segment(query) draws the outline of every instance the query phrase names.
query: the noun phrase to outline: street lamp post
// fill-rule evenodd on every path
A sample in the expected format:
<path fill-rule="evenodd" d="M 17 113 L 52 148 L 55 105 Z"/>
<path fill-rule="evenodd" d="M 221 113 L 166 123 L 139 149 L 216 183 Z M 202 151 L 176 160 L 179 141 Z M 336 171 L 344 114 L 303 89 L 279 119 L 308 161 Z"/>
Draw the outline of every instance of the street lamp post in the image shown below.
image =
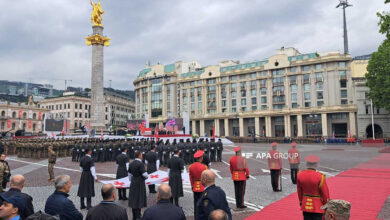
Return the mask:
<path fill-rule="evenodd" d="M 371 104 L 370 102 L 371 108 L 371 114 L 372 128 L 372 135 L 374 141 L 375 139 L 375 135 L 374 120 L 374 115 L 373 111 L 374 113 L 372 98 L 371 100 Z"/>
<path fill-rule="evenodd" d="M 343 21 L 344 37 L 344 54 L 348 54 L 349 53 L 348 44 L 347 28 L 346 19 L 345 8 L 352 6 L 352 5 L 348 3 L 348 0 L 340 0 L 340 3 L 335 7 L 337 8 L 342 7 L 343 11 Z"/>

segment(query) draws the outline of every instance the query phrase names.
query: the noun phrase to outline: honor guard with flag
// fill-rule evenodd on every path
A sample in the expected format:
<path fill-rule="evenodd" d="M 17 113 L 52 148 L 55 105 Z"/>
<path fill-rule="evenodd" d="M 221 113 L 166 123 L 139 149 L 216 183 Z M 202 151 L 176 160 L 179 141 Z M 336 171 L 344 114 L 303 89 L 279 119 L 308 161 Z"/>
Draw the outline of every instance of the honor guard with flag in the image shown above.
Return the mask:
<path fill-rule="evenodd" d="M 128 172 L 127 172 L 129 165 L 129 158 L 127 155 L 127 148 L 122 148 L 122 153 L 117 156 L 116 159 L 117 168 L 116 179 L 120 179 L 128 176 Z M 119 200 L 126 200 L 128 199 L 126 195 L 126 188 L 118 188 Z"/>
<path fill-rule="evenodd" d="M 159 170 L 160 162 L 160 161 L 156 152 L 156 148 L 155 145 L 152 145 L 151 147 L 151 151 L 148 152 L 145 157 L 145 162 L 147 166 L 147 173 L 150 174 Z M 154 184 L 150 184 L 149 186 L 148 184 L 149 192 L 149 193 L 153 193 L 151 194 L 157 193 L 155 189 L 155 185 Z"/>
<path fill-rule="evenodd" d="M 297 180 L 297 174 L 299 169 L 300 159 L 300 154 L 298 150 L 296 148 L 296 143 L 294 142 L 292 142 L 291 147 L 292 148 L 288 150 L 288 158 L 290 166 L 291 174 L 291 179 L 293 184 L 296 184 Z"/>
<path fill-rule="evenodd" d="M 88 148 L 85 155 L 80 160 L 80 170 L 82 171 L 81 175 L 80 180 L 77 196 L 80 197 L 80 202 L 81 206 L 80 209 L 85 209 L 85 208 L 89 209 L 92 207 L 91 202 L 91 197 L 95 197 L 94 184 L 94 180 L 97 181 L 96 173 L 93 159 L 91 158 L 92 150 L 92 149 Z M 84 200 L 85 196 L 87 199 L 87 206 L 85 206 Z"/>
<path fill-rule="evenodd" d="M 329 198 L 329 192 L 328 187 L 326 181 L 326 176 L 321 173 L 316 171 L 319 161 L 319 157 L 315 155 L 309 155 L 305 158 L 306 162 L 307 169 L 298 173 L 297 180 L 297 192 L 301 209 L 303 213 L 304 220 L 321 220 L 323 215 L 324 211 L 321 207 L 326 204 Z"/>
<path fill-rule="evenodd" d="M 145 167 L 142 161 L 142 153 L 139 151 L 135 151 L 135 157 L 136 159 L 130 163 L 128 170 L 130 185 L 129 193 L 128 204 L 132 209 L 133 219 L 141 219 L 141 209 L 147 206 L 147 200 L 146 193 L 145 180 L 148 179 L 148 175 L 146 171 L 145 172 Z"/>
<path fill-rule="evenodd" d="M 232 175 L 232 179 L 234 182 L 236 205 L 237 208 L 247 208 L 244 204 L 244 197 L 245 193 L 246 181 L 249 177 L 249 170 L 248 168 L 246 159 L 242 156 L 241 151 L 241 147 L 236 147 L 235 146 L 234 151 L 236 155 L 231 157 L 230 162 L 230 170 Z"/>
<path fill-rule="evenodd" d="M 196 220 L 196 212 L 197 202 L 202 194 L 204 190 L 204 186 L 202 184 L 201 179 L 201 175 L 203 171 L 208 169 L 206 165 L 202 164 L 203 156 L 204 152 L 200 150 L 198 150 L 194 155 L 195 162 L 189 167 L 189 176 L 193 193 L 194 203 L 194 215 Z"/>
<path fill-rule="evenodd" d="M 174 151 L 174 155 L 172 157 L 168 162 L 168 168 L 169 184 L 171 188 L 172 195 L 171 202 L 172 204 L 174 200 L 175 206 L 179 206 L 179 197 L 183 197 L 184 195 L 183 190 L 182 177 L 181 173 L 184 171 L 185 173 L 185 164 L 184 160 L 179 157 L 180 153 L 177 147 Z"/>
<path fill-rule="evenodd" d="M 274 142 L 271 145 L 273 149 L 268 152 L 268 163 L 270 171 L 271 179 L 271 184 L 274 192 L 282 191 L 281 177 L 282 161 L 279 151 L 277 151 L 277 144 L 278 143 Z"/>

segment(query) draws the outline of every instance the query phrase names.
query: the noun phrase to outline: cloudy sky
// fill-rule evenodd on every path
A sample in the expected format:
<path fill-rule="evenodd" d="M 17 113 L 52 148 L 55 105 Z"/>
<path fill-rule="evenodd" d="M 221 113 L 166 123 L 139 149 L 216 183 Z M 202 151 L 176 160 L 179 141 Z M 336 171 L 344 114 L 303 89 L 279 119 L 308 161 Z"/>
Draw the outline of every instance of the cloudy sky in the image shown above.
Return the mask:
<path fill-rule="evenodd" d="M 102 0 L 104 33 L 111 38 L 111 46 L 105 48 L 105 87 L 112 79 L 112 87 L 120 89 L 133 89 L 133 81 L 149 59 L 152 64 L 160 63 L 167 64 L 180 60 L 184 61 L 199 60 L 203 66 L 216 64 L 220 61 L 230 59 L 245 62 L 265 59 L 273 55 L 280 46 L 297 48 L 301 53 L 339 51 L 343 51 L 342 28 L 342 10 L 335 8 L 339 0 L 199 0 L 195 1 L 185 0 Z M 92 8 L 88 0 L 0 0 L 0 79 L 38 83 L 49 83 L 58 88 L 64 88 L 64 79 L 72 80 L 70 86 L 90 87 L 91 72 L 91 47 L 86 46 L 84 37 L 92 33 L 90 15 Z M 390 7 L 384 5 L 384 0 L 355 0 L 350 2 L 354 6 L 347 9 L 348 32 L 350 53 L 354 56 L 371 53 L 377 49 L 383 38 L 378 32 L 376 11 L 390 11 Z"/>

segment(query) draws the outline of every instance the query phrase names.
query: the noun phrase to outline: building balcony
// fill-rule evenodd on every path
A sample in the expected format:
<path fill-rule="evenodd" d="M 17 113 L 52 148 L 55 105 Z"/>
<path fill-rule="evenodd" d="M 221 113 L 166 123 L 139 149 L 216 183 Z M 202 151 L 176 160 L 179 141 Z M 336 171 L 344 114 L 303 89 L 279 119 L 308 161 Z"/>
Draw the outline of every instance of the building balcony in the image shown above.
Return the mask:
<path fill-rule="evenodd" d="M 347 76 L 345 75 L 340 75 L 339 78 L 340 81 L 346 81 L 347 80 Z"/>
<path fill-rule="evenodd" d="M 316 78 L 316 82 L 323 82 L 323 78 L 321 76 L 320 78 Z"/>
<path fill-rule="evenodd" d="M 289 83 L 292 84 L 297 84 L 297 81 L 295 80 L 289 80 Z"/>
<path fill-rule="evenodd" d="M 284 82 L 277 82 L 273 83 L 273 86 L 280 86 L 284 85 Z"/>

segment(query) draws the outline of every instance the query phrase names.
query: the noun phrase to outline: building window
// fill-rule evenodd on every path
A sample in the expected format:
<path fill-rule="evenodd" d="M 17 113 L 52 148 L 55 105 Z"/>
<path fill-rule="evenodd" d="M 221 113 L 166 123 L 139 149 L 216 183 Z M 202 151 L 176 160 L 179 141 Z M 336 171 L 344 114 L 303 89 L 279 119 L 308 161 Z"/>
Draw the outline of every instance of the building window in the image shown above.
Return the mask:
<path fill-rule="evenodd" d="M 304 91 L 310 91 L 310 84 L 304 84 Z"/>
<path fill-rule="evenodd" d="M 342 90 L 340 91 L 341 97 L 342 98 L 347 98 L 347 90 Z"/>
<path fill-rule="evenodd" d="M 322 64 L 316 64 L 315 67 L 316 70 L 321 70 L 322 68 Z"/>
<path fill-rule="evenodd" d="M 253 111 L 257 110 L 257 106 L 252 106 L 252 111 Z"/>
<path fill-rule="evenodd" d="M 36 126 L 35 122 L 32 126 L 32 130 L 35 131 L 36 130 Z"/>
<path fill-rule="evenodd" d="M 36 113 L 33 113 L 33 119 L 36 119 Z"/>
<path fill-rule="evenodd" d="M 81 119 L 82 117 L 82 113 L 80 111 L 79 116 Z"/>
<path fill-rule="evenodd" d="M 292 72 L 296 72 L 297 71 L 297 67 L 290 67 L 290 70 L 288 71 Z"/>
<path fill-rule="evenodd" d="M 322 72 L 317 72 L 316 75 L 316 82 L 323 81 L 323 76 Z"/>
<path fill-rule="evenodd" d="M 298 108 L 298 104 L 296 103 L 292 103 L 292 108 Z"/>
<path fill-rule="evenodd" d="M 262 89 L 261 87 L 261 95 L 266 95 L 267 93 L 267 88 L 263 87 Z"/>
<path fill-rule="evenodd" d="M 23 114 L 23 119 L 26 119 L 27 117 L 27 113 L 25 111 Z"/>
<path fill-rule="evenodd" d="M 75 112 L 75 118 L 79 117 L 78 116 L 77 112 Z"/>
<path fill-rule="evenodd" d="M 263 71 L 258 74 L 261 76 L 267 76 L 267 71 Z"/>
<path fill-rule="evenodd" d="M 323 99 L 323 92 L 321 91 L 317 91 L 317 99 Z"/>
<path fill-rule="evenodd" d="M 253 98 L 251 99 L 252 105 L 256 105 L 257 103 L 257 99 L 255 98 Z"/>
<path fill-rule="evenodd" d="M 305 65 L 307 66 L 303 66 L 303 71 L 310 71 L 310 65 Z"/>
<path fill-rule="evenodd" d="M 256 89 L 252 89 L 251 92 L 251 96 L 256 96 Z"/>
<path fill-rule="evenodd" d="M 322 90 L 323 88 L 323 82 L 317 82 L 316 85 L 316 89 L 318 90 Z"/>
<path fill-rule="evenodd" d="M 88 118 L 88 113 L 85 113 L 85 118 Z"/>
<path fill-rule="evenodd" d="M 236 108 L 232 108 L 232 112 L 236 112 Z"/>
<path fill-rule="evenodd" d="M 305 107 L 311 107 L 311 102 L 305 102 Z"/>
<path fill-rule="evenodd" d="M 239 74 L 239 79 L 246 79 L 247 75 L 245 74 L 241 74 L 240 76 Z"/>
<path fill-rule="evenodd" d="M 295 93 L 291 94 L 291 101 L 297 101 L 297 95 L 298 94 Z"/>
<path fill-rule="evenodd" d="M 296 84 L 296 80 L 297 76 L 290 76 L 289 79 L 289 83 L 292 84 Z"/>
<path fill-rule="evenodd" d="M 324 102 L 322 101 L 317 101 L 317 106 L 320 107 L 324 105 Z"/>
<path fill-rule="evenodd" d="M 304 95 L 304 100 L 307 100 L 305 101 L 310 100 L 310 92 L 305 92 Z"/>
<path fill-rule="evenodd" d="M 273 109 L 283 109 L 284 105 L 285 104 L 274 104 L 273 107 Z"/>
<path fill-rule="evenodd" d="M 261 97 L 261 103 L 265 104 L 266 102 L 267 104 L 267 97 Z"/>
<path fill-rule="evenodd" d="M 236 106 L 236 99 L 232 99 L 232 106 Z"/>
<path fill-rule="evenodd" d="M 346 80 L 344 79 L 348 78 L 346 76 L 346 71 L 345 70 L 341 70 L 340 69 L 339 74 L 340 79 Z"/>
<path fill-rule="evenodd" d="M 246 97 L 246 90 L 242 90 L 241 93 L 241 97 Z"/>
<path fill-rule="evenodd" d="M 277 70 L 272 70 L 272 75 L 275 76 L 283 75 L 285 71 L 285 69 L 279 69 Z"/>
<path fill-rule="evenodd" d="M 256 73 L 251 73 L 250 76 L 251 80 L 252 79 L 256 78 Z"/>
<path fill-rule="evenodd" d="M 310 74 L 305 74 L 304 73 L 303 78 L 304 83 L 309 83 L 310 81 Z"/>
<path fill-rule="evenodd" d="M 5 128 L 5 122 L 1 122 L 1 129 L 4 130 Z"/>
<path fill-rule="evenodd" d="M 284 77 L 276 77 L 278 78 L 273 78 L 273 84 L 276 85 L 284 84 Z"/>
<path fill-rule="evenodd" d="M 346 100 L 341 100 L 341 105 L 347 105 L 348 103 L 348 101 Z"/>
<path fill-rule="evenodd" d="M 267 106 L 266 105 L 262 105 L 261 108 L 261 110 L 267 110 Z"/>
<path fill-rule="evenodd" d="M 346 81 L 340 81 L 340 88 L 346 88 L 347 86 L 347 85 Z"/>
<path fill-rule="evenodd" d="M 70 112 L 68 112 L 67 115 L 68 118 L 70 118 Z"/>
<path fill-rule="evenodd" d="M 222 100 L 222 107 L 226 107 L 226 100 Z"/>
<path fill-rule="evenodd" d="M 228 81 L 228 77 L 224 76 L 226 77 L 222 77 L 221 80 L 223 82 L 224 82 Z"/>
<path fill-rule="evenodd" d="M 237 97 L 237 93 L 235 92 L 231 92 L 231 96 L 232 98 L 236 98 Z"/>
<path fill-rule="evenodd" d="M 291 85 L 291 92 L 297 92 L 297 86 L 298 85 L 295 84 Z"/>
<path fill-rule="evenodd" d="M 79 104 L 75 103 L 75 109 L 77 109 L 78 105 Z"/>
<path fill-rule="evenodd" d="M 339 62 L 338 64 L 339 68 L 344 68 L 346 65 L 346 63 L 344 62 Z"/>
<path fill-rule="evenodd" d="M 230 81 L 234 81 L 237 80 L 237 76 L 230 76 Z"/>

